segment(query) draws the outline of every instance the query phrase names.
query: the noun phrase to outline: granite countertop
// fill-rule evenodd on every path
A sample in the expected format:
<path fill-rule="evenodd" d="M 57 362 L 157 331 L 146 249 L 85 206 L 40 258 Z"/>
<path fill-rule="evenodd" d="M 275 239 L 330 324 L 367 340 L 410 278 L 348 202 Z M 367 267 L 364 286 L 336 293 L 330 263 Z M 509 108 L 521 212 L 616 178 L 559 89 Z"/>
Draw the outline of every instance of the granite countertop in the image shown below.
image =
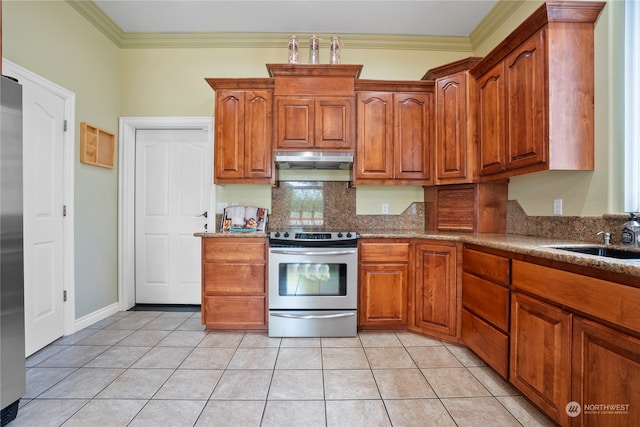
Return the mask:
<path fill-rule="evenodd" d="M 202 232 L 194 233 L 194 236 L 198 237 L 207 238 L 224 238 L 228 237 L 239 238 L 264 238 L 268 237 L 267 232 L 259 231 L 261 232 L 239 232 L 219 231 L 217 232 Z"/>
<path fill-rule="evenodd" d="M 578 253 L 554 248 L 549 246 L 605 246 L 591 242 L 545 238 L 512 234 L 468 233 L 442 233 L 411 231 L 394 231 L 386 230 L 377 232 L 364 231 L 360 232 L 360 238 L 422 238 L 436 240 L 458 241 L 510 252 L 599 269 L 626 275 L 637 276 L 640 286 L 640 260 L 619 259 Z M 608 247 L 625 250 L 629 249 L 622 246 L 612 245 Z"/>
<path fill-rule="evenodd" d="M 565 240 L 510 234 L 462 233 L 445 233 L 405 230 L 360 230 L 359 234 L 361 238 L 414 238 L 435 240 L 458 241 L 510 252 L 599 269 L 615 273 L 638 277 L 638 283 L 640 287 L 640 260 L 628 260 L 577 253 L 554 248 L 548 246 L 578 246 L 582 245 L 591 246 L 598 245 L 590 242 Z M 209 238 L 232 237 L 236 238 L 267 237 L 267 232 L 232 233 L 228 232 L 205 232 L 193 234 L 198 237 Z M 610 248 L 627 249 L 627 248 L 611 244 Z"/>

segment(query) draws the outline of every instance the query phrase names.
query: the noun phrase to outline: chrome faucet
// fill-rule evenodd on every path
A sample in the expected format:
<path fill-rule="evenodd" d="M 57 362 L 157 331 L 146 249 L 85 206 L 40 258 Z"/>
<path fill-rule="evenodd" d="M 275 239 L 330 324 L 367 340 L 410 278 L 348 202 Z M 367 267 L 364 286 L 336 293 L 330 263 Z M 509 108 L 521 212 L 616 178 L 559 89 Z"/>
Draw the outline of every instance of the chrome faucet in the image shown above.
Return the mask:
<path fill-rule="evenodd" d="M 610 245 L 611 241 L 610 243 L 611 233 L 609 232 L 604 231 L 600 231 L 595 235 L 604 235 L 604 245 Z"/>

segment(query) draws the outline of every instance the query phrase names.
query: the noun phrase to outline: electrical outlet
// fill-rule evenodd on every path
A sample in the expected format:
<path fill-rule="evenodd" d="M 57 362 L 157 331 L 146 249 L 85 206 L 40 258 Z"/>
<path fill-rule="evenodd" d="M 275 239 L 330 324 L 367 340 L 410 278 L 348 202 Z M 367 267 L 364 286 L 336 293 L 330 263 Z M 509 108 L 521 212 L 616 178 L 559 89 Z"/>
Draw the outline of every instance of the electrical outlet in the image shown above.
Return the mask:
<path fill-rule="evenodd" d="M 413 203 L 410 207 L 410 214 L 414 215 L 417 214 L 417 208 L 415 203 Z"/>
<path fill-rule="evenodd" d="M 559 216 L 563 214 L 562 212 L 563 210 L 562 203 L 562 199 L 554 199 L 553 204 L 553 214 L 557 216 Z"/>
<path fill-rule="evenodd" d="M 389 212 L 389 204 L 387 203 L 382 203 L 381 207 L 382 213 L 383 214 L 388 214 Z"/>

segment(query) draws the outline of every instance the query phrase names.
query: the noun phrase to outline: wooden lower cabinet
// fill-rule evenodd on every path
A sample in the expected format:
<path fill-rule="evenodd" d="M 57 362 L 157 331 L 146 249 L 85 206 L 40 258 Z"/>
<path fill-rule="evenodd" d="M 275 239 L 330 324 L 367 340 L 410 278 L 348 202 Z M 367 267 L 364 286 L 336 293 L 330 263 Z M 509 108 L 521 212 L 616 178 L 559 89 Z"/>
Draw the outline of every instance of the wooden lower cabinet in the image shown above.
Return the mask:
<path fill-rule="evenodd" d="M 456 243 L 441 241 L 417 241 L 414 248 L 414 268 L 415 274 L 410 301 L 410 314 L 409 329 L 449 341 L 458 342 L 460 335 L 459 329 L 460 309 L 460 277 Z"/>
<path fill-rule="evenodd" d="M 261 330 L 267 329 L 267 297 L 266 276 L 267 242 L 265 238 L 245 238 L 226 237 L 222 238 L 202 238 L 202 323 L 209 329 L 228 329 Z"/>
<path fill-rule="evenodd" d="M 572 400 L 581 405 L 581 413 L 571 420 L 573 426 L 597 426 L 607 427 L 640 426 L 640 420 L 640 352 L 640 340 L 631 336 L 599 324 L 576 316 L 573 325 L 572 372 L 573 383 Z"/>
<path fill-rule="evenodd" d="M 407 329 L 407 296 L 409 280 L 409 250 L 410 244 L 408 240 L 379 239 L 361 239 L 359 249 L 360 264 L 359 275 L 359 327 L 367 329 Z"/>
<path fill-rule="evenodd" d="M 512 296 L 511 327 L 510 381 L 559 425 L 568 425 L 570 421 L 565 409 L 567 404 L 572 400 L 570 387 L 571 375 L 571 314 L 556 307 L 515 291 Z"/>

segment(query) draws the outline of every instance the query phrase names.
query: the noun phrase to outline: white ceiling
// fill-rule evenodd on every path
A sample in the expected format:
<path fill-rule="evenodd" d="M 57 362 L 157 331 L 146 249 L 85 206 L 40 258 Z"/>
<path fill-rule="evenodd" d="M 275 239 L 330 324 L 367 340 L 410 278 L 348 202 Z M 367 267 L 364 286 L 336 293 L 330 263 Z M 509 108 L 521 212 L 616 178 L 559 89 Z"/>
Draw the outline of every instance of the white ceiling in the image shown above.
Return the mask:
<path fill-rule="evenodd" d="M 180 33 L 213 32 L 239 33 L 344 34 L 372 34 L 418 36 L 468 36 L 496 4 L 497 0 L 287 0 L 274 1 L 265 0 L 95 0 L 96 4 L 125 32 Z"/>

